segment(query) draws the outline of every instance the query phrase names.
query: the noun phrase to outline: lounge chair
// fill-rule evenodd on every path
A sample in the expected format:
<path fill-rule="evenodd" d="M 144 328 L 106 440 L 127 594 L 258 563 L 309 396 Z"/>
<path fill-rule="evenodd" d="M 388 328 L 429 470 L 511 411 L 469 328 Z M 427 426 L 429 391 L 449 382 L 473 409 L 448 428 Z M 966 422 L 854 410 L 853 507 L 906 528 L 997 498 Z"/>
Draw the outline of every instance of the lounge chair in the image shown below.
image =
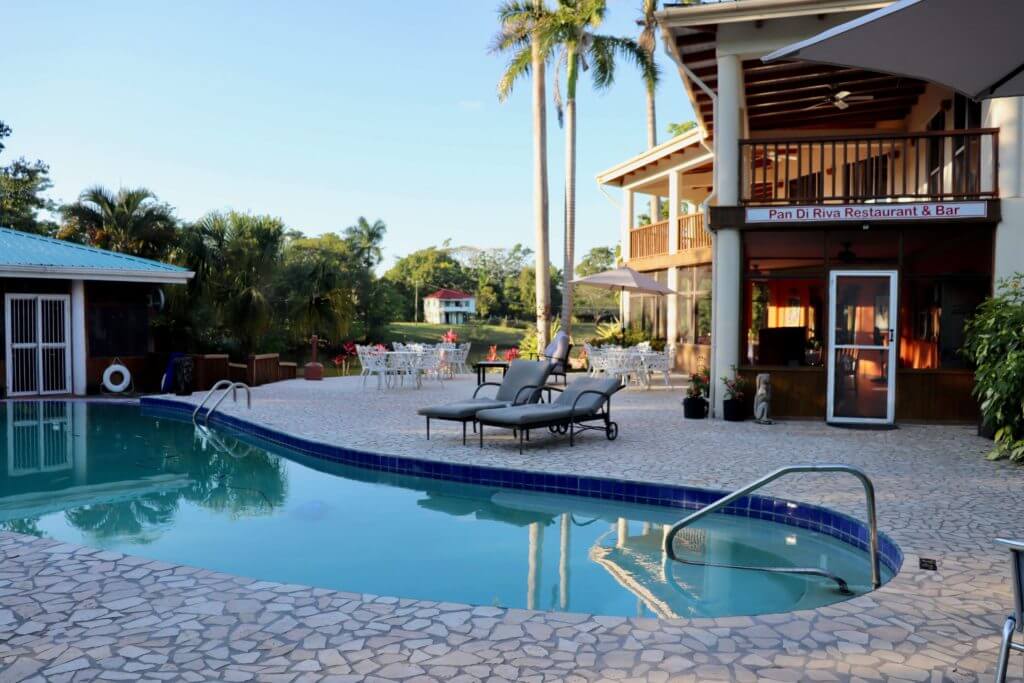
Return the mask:
<path fill-rule="evenodd" d="M 540 355 L 541 359 L 551 361 L 554 365 L 551 375 L 554 377 L 561 376 L 563 385 L 567 384 L 567 377 L 566 375 L 569 357 L 573 345 L 570 342 L 570 337 L 563 331 L 559 331 L 545 349 Z"/>
<path fill-rule="evenodd" d="M 1001 645 L 999 652 L 995 679 L 996 683 L 1005 683 L 1009 664 L 1009 656 L 1011 651 L 1024 652 L 1024 645 L 1013 642 L 1013 633 L 1024 631 L 1024 542 L 997 538 L 997 542 L 1005 545 L 1011 552 L 1011 577 L 1014 599 L 1014 613 L 1008 617 L 1003 626 Z"/>
<path fill-rule="evenodd" d="M 485 382 L 479 385 L 470 399 L 446 404 L 418 409 L 418 413 L 426 418 L 426 437 L 430 439 L 430 424 L 432 419 L 461 422 L 463 442 L 466 443 L 466 423 L 474 422 L 478 411 L 489 408 L 501 408 L 521 404 L 535 403 L 541 399 L 541 389 L 546 383 L 553 367 L 550 361 L 515 360 L 511 362 L 501 382 Z M 478 395 L 483 387 L 498 386 L 494 399 Z"/>
<path fill-rule="evenodd" d="M 570 446 L 574 445 L 575 433 L 589 429 L 603 431 L 608 440 L 614 440 L 618 434 L 618 425 L 610 419 L 610 397 L 623 387 L 619 377 L 607 378 L 582 378 L 563 388 L 545 387 L 549 390 L 562 392 L 555 401 L 545 404 L 517 405 L 509 407 L 483 409 L 476 413 L 476 421 L 479 425 L 480 446 L 483 447 L 483 425 L 512 429 L 519 440 L 519 449 L 521 454 L 524 438 L 528 441 L 530 429 L 547 427 L 551 433 L 569 434 Z M 588 424 L 595 422 L 602 423 L 598 425 Z"/>

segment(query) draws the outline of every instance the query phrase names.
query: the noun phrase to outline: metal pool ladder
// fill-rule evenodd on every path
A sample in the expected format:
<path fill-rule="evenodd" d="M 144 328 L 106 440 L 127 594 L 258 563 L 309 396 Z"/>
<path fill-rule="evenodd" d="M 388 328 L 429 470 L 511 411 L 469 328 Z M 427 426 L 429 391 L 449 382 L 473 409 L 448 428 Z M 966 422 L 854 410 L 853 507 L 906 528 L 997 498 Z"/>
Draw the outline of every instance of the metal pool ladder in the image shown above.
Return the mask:
<path fill-rule="evenodd" d="M 786 475 L 796 473 L 816 473 L 833 472 L 848 473 L 859 479 L 863 486 L 866 498 L 869 527 L 869 556 L 873 589 L 881 586 L 878 550 L 878 537 L 874 487 L 869 477 L 861 470 L 853 466 L 834 464 L 822 465 L 793 465 L 780 468 L 702 508 L 674 524 L 664 536 L 664 550 L 669 558 L 684 563 L 740 569 L 758 570 L 768 572 L 819 576 L 835 581 L 842 592 L 848 592 L 847 584 L 843 579 L 818 568 L 757 567 L 737 565 L 721 565 L 703 562 L 696 562 L 679 558 L 675 553 L 673 541 L 678 532 L 710 514 Z"/>
<path fill-rule="evenodd" d="M 249 386 L 242 382 L 233 382 L 227 379 L 222 379 L 215 383 L 206 394 L 200 403 L 193 412 L 192 417 L 193 424 L 198 425 L 201 410 L 214 393 L 220 389 L 224 390 L 212 407 L 207 411 L 203 417 L 203 426 L 208 425 L 210 415 L 217 410 L 217 409 L 226 398 L 230 391 L 233 401 L 237 402 L 237 390 L 242 389 L 245 391 L 247 408 L 251 410 L 251 394 Z"/>

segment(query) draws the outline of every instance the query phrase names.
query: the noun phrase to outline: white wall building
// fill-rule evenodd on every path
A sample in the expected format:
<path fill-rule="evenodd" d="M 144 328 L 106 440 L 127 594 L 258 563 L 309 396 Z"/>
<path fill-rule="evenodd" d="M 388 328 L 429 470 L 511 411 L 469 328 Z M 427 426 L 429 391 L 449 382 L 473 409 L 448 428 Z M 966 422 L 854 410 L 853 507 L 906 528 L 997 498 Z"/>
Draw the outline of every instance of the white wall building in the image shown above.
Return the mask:
<path fill-rule="evenodd" d="M 423 298 L 424 318 L 425 322 L 437 324 L 461 324 L 467 322 L 476 315 L 476 303 L 474 295 L 457 290 L 449 289 L 441 289 Z"/>

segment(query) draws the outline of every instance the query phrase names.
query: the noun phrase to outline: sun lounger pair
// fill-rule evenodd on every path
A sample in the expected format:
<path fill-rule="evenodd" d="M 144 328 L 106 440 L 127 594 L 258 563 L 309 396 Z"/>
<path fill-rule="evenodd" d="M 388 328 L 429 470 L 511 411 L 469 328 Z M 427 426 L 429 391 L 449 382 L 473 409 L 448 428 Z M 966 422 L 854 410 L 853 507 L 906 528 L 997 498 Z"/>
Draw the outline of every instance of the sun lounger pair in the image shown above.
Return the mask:
<path fill-rule="evenodd" d="M 420 409 L 418 413 L 426 418 L 426 437 L 430 439 L 430 424 L 432 419 L 461 422 L 463 443 L 466 442 L 466 423 L 476 423 L 476 414 L 483 409 L 494 408 L 503 408 L 516 405 L 537 403 L 541 399 L 542 387 L 546 384 L 554 365 L 551 361 L 514 360 L 510 363 L 501 383 L 493 382 L 484 382 L 478 386 L 471 399 L 437 406 L 432 406 Z M 482 389 L 491 386 L 499 387 L 493 399 L 479 395 Z"/>
<path fill-rule="evenodd" d="M 426 418 L 428 440 L 430 436 L 430 423 L 432 419 L 455 421 L 462 423 L 463 443 L 466 443 L 466 424 L 480 425 L 480 446 L 483 442 L 483 425 L 512 429 L 519 439 L 521 453 L 523 440 L 528 440 L 530 429 L 548 428 L 551 433 L 570 434 L 570 445 L 574 444 L 575 434 L 586 429 L 596 429 L 604 432 L 609 441 L 615 439 L 618 433 L 618 425 L 610 420 L 610 398 L 622 387 L 620 378 L 581 379 L 566 387 L 544 386 L 554 366 L 550 361 L 513 361 L 501 383 L 484 383 L 479 386 L 470 400 L 419 409 L 418 413 Z M 494 399 L 478 396 L 482 387 L 495 385 L 499 387 Z M 547 404 L 539 402 L 543 391 L 561 393 L 556 400 Z"/>

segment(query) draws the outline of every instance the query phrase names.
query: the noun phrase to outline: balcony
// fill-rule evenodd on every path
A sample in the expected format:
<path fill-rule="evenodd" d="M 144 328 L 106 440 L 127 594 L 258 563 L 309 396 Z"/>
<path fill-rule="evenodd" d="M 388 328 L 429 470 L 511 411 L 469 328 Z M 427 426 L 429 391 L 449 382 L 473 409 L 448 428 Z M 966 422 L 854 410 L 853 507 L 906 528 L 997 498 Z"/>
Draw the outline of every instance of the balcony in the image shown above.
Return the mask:
<path fill-rule="evenodd" d="M 971 129 L 965 130 L 817 137 L 763 138 L 740 140 L 739 198 L 742 205 L 844 204 L 994 199 L 998 197 L 998 129 Z"/>
<path fill-rule="evenodd" d="M 636 259 L 670 255 L 670 220 L 665 220 L 634 228 L 630 232 L 630 259 Z M 711 246 L 711 238 L 703 227 L 703 213 L 695 213 L 678 216 L 675 227 L 679 252 Z"/>

